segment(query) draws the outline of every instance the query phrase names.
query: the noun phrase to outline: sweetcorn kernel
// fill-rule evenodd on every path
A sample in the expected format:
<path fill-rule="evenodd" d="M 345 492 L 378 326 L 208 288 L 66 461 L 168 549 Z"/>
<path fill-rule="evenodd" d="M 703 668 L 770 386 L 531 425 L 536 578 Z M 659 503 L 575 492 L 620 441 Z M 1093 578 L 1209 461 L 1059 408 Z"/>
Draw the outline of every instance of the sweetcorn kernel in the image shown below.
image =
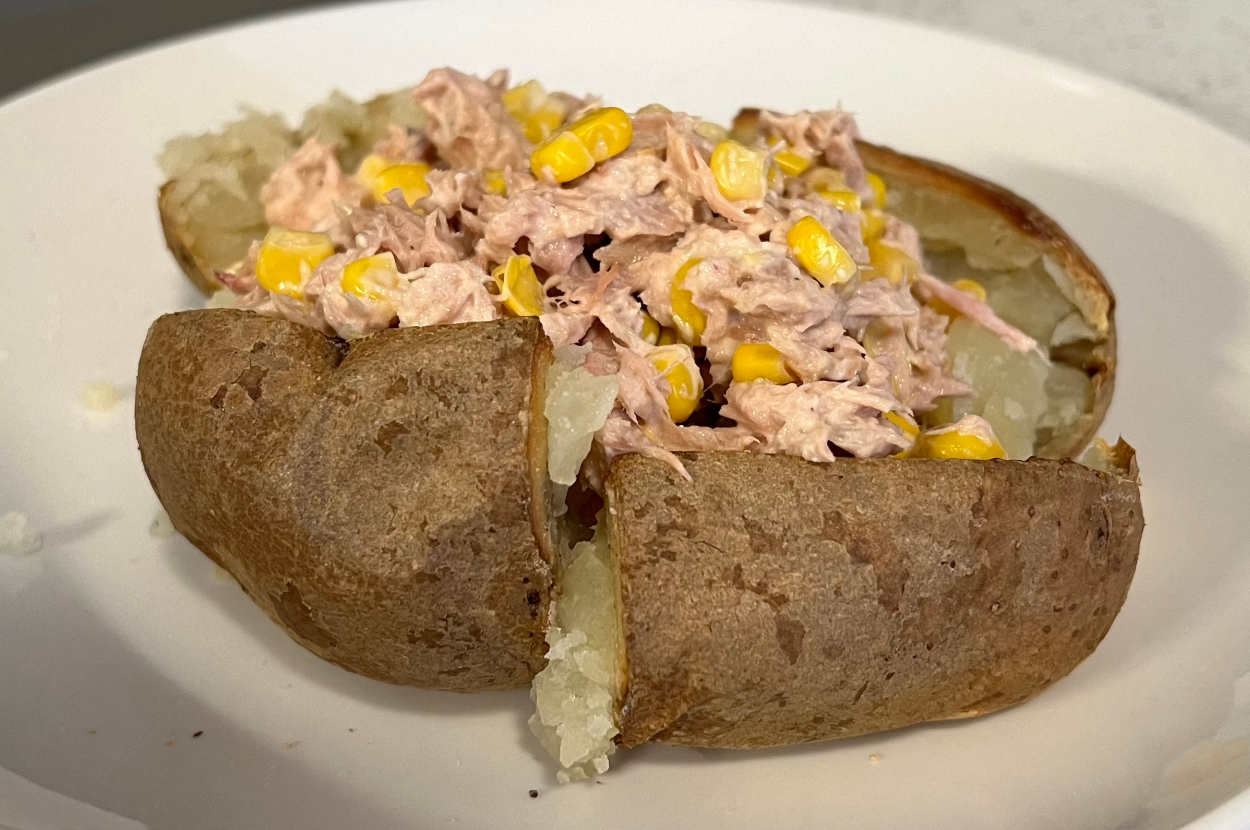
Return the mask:
<path fill-rule="evenodd" d="M 531 167 L 535 175 L 540 178 L 544 178 L 544 171 L 549 171 L 556 182 L 563 183 L 574 180 L 588 172 L 594 167 L 595 158 L 579 137 L 570 131 L 561 131 L 552 136 L 534 150 L 531 156 Z"/>
<path fill-rule="evenodd" d="M 849 190 L 835 190 L 815 189 L 816 195 L 835 208 L 846 212 L 859 213 L 863 207 L 859 195 Z"/>
<path fill-rule="evenodd" d="M 804 216 L 787 233 L 786 240 L 795 258 L 803 268 L 825 286 L 847 282 L 858 270 L 852 257 L 819 221 L 810 216 Z"/>
<path fill-rule="evenodd" d="M 685 279 L 692 268 L 702 262 L 702 258 L 692 258 L 685 261 L 679 268 L 674 277 L 670 300 L 674 325 L 684 341 L 692 345 L 699 345 L 702 334 L 706 326 L 706 315 L 693 301 L 693 293 L 683 287 Z"/>
<path fill-rule="evenodd" d="M 874 208 L 870 208 L 863 211 L 861 222 L 863 240 L 867 243 L 880 237 L 884 231 L 887 219 L 886 213 Z"/>
<path fill-rule="evenodd" d="M 999 441 L 990 442 L 979 436 L 966 434 L 951 430 L 943 432 L 922 434 L 918 439 L 912 457 L 939 459 L 960 459 L 983 460 L 1007 458 L 1005 452 Z"/>
<path fill-rule="evenodd" d="M 871 240 L 867 244 L 871 265 L 876 276 L 885 277 L 893 284 L 910 283 L 917 278 L 919 271 L 919 263 L 909 255 L 900 249 L 877 240 Z"/>
<path fill-rule="evenodd" d="M 883 179 L 878 175 L 869 171 L 866 175 L 868 183 L 872 190 L 874 195 L 874 207 L 880 209 L 884 209 L 887 196 L 887 188 Z"/>
<path fill-rule="evenodd" d="M 795 383 L 797 379 L 787 366 L 784 357 L 776 348 L 767 344 L 748 344 L 739 345 L 733 355 L 731 363 L 732 376 L 735 383 L 745 383 L 761 379 L 777 384 Z"/>
<path fill-rule="evenodd" d="M 343 290 L 361 298 L 374 301 L 384 301 L 388 298 L 384 291 L 397 289 L 401 283 L 398 269 L 392 254 L 388 252 L 355 260 L 344 267 L 341 284 Z"/>
<path fill-rule="evenodd" d="M 541 315 L 544 308 L 544 292 L 528 256 L 520 255 L 512 255 L 505 264 L 497 267 L 492 273 L 499 291 L 504 307 L 514 315 L 520 317 Z"/>
<path fill-rule="evenodd" d="M 652 345 L 657 345 L 661 332 L 661 327 L 658 322 L 648 312 L 642 312 L 643 317 L 643 321 L 640 335 L 643 340 Z"/>
<path fill-rule="evenodd" d="M 295 231 L 275 227 L 270 229 L 263 240 L 256 264 L 256 275 L 258 283 L 265 289 L 303 300 L 302 287 L 304 282 L 315 267 L 334 253 L 333 243 L 326 234 Z"/>
<path fill-rule="evenodd" d="M 886 413 L 884 417 L 900 429 L 904 434 L 914 438 L 919 435 L 920 429 L 916 423 L 905 416 L 899 413 L 891 411 Z"/>
<path fill-rule="evenodd" d="M 483 174 L 482 183 L 485 190 L 493 195 L 503 196 L 507 196 L 507 182 L 502 172 L 498 170 L 486 170 Z"/>
<path fill-rule="evenodd" d="M 627 113 L 617 107 L 607 107 L 593 110 L 568 127 L 568 131 L 576 136 L 589 151 L 595 162 L 601 162 L 618 154 L 627 149 L 632 140 L 632 122 Z"/>
<path fill-rule="evenodd" d="M 666 401 L 673 423 L 682 423 L 692 415 L 702 394 L 702 379 L 697 370 L 692 372 L 690 368 L 693 363 L 693 356 L 688 346 L 682 345 L 674 345 L 653 351 L 647 358 L 653 367 L 668 381 L 670 388 Z"/>
<path fill-rule="evenodd" d="M 425 179 L 431 168 L 423 163 L 404 163 L 389 166 L 381 170 L 373 180 L 372 193 L 375 201 L 381 203 L 386 201 L 387 194 L 396 189 L 401 191 L 404 202 L 410 206 L 420 199 L 429 195 L 431 191 Z"/>
<path fill-rule="evenodd" d="M 710 161 L 710 167 L 718 188 L 728 200 L 758 200 L 763 198 L 767 189 L 767 179 L 765 167 L 766 152 L 748 148 L 732 140 L 727 140 L 719 143 L 713 151 Z"/>
<path fill-rule="evenodd" d="M 784 174 L 790 176 L 798 176 L 812 166 L 813 161 L 790 150 L 781 150 L 774 155 L 774 161 Z"/>

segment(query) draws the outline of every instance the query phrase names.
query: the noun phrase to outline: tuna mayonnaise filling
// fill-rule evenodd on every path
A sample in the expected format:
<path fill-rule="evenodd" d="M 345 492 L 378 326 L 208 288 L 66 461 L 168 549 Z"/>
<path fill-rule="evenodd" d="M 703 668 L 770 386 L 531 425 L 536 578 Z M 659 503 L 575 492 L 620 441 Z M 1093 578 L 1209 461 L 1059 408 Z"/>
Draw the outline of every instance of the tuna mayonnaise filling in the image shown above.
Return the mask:
<path fill-rule="evenodd" d="M 439 68 L 412 91 L 428 118 L 424 133 L 393 128 L 353 172 L 341 169 L 332 146 L 313 137 L 272 174 L 261 195 L 271 234 L 221 280 L 237 295 L 235 306 L 298 321 L 346 339 L 360 338 L 385 328 L 486 321 L 509 315 L 537 315 L 555 346 L 582 346 L 587 373 L 616 376 L 617 401 L 595 438 L 594 465 L 626 452 L 645 452 L 681 467 L 674 451 L 744 449 L 830 462 L 840 455 L 868 458 L 921 452 L 917 420 L 943 397 L 967 394 L 970 388 L 950 375 L 945 347 L 950 314 L 961 314 L 1018 351 L 1033 351 L 1035 342 L 997 317 L 983 301 L 925 273 L 916 231 L 885 211 L 883 183 L 866 170 L 856 151 L 854 118 L 843 110 L 768 114 L 734 131 L 654 104 L 632 114 L 529 84 L 511 89 L 505 72 L 483 79 Z M 1001 453 L 989 424 L 972 415 L 956 424 L 977 452 Z"/>

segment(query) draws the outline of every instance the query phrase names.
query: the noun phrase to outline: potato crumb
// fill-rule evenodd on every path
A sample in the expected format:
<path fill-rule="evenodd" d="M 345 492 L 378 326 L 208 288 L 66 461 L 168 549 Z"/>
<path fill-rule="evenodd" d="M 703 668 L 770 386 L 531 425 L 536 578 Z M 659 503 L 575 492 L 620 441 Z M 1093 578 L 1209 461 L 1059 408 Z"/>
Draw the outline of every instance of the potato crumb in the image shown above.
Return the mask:
<path fill-rule="evenodd" d="M 84 386 L 80 395 L 80 402 L 84 409 L 90 413 L 104 414 L 112 411 L 123 401 L 124 395 L 120 387 L 110 381 L 95 381 Z"/>
<path fill-rule="evenodd" d="M 177 531 L 172 524 L 172 522 L 166 511 L 160 510 L 149 525 L 148 531 L 151 536 L 159 539 L 170 538 L 177 535 Z"/>
<path fill-rule="evenodd" d="M 869 761 L 874 764 L 879 763 L 881 759 L 881 755 L 877 753 L 874 753 L 869 756 Z"/>
<path fill-rule="evenodd" d="M 31 524 L 23 513 L 16 511 L 9 511 L 0 516 L 0 553 L 6 554 L 17 557 L 32 554 L 41 548 L 43 541 L 42 533 Z"/>

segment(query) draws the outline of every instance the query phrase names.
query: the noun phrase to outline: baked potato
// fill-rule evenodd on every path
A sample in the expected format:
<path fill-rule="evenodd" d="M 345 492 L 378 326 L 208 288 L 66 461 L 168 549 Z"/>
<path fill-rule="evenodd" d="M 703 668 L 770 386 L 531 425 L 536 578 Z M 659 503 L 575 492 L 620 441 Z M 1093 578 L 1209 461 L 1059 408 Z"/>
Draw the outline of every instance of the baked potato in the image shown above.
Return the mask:
<path fill-rule="evenodd" d="M 1105 280 L 1073 240 L 1031 203 L 976 177 L 860 140 L 841 111 L 784 116 L 744 109 L 730 131 L 660 107 L 628 113 L 538 88 L 437 70 L 410 93 L 352 111 L 349 129 L 269 130 L 264 154 L 230 131 L 183 155 L 157 199 L 168 244 L 190 279 L 243 309 L 187 312 L 158 319 L 145 342 L 136 391 L 136 429 L 145 467 L 176 528 L 232 574 L 264 610 L 306 648 L 353 671 L 393 683 L 466 692 L 533 684 L 533 730 L 570 779 L 604 771 L 613 748 L 653 741 L 734 749 L 823 740 L 994 711 L 1032 697 L 1091 654 L 1125 602 L 1143 526 L 1133 450 L 1099 443 L 1082 465 L 1072 460 L 1094 437 L 1115 388 L 1114 300 Z M 397 114 L 415 98 L 425 117 Z"/>

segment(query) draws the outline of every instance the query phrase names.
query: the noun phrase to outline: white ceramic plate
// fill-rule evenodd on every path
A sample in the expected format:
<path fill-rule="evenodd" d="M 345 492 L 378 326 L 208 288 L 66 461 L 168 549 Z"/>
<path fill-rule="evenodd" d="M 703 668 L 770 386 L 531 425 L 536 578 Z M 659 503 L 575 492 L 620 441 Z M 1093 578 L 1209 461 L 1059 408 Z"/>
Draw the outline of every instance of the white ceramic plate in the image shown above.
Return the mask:
<path fill-rule="evenodd" d="M 907 25 L 806 7 L 754 2 L 492 2 L 484 0 L 348 7 L 220 31 L 98 67 L 0 106 L 0 510 L 21 509 L 46 533 L 44 550 L 22 560 L 0 556 L 0 766 L 0 827 L 135 827 L 74 803 L 84 802 L 155 828 L 592 827 L 1096 828 L 1158 830 L 1250 826 L 1250 713 L 1250 476 L 1250 232 L 1250 148 L 1190 116 L 1127 89 L 1024 54 Z M 394 688 L 349 674 L 302 651 L 185 541 L 148 534 L 158 506 L 139 464 L 127 405 L 106 419 L 87 417 L 78 401 L 84 384 L 108 379 L 130 390 L 145 328 L 157 314 L 200 302 L 162 246 L 153 197 L 161 178 L 153 159 L 169 136 L 209 129 L 234 116 L 240 101 L 293 116 L 337 86 L 358 97 L 412 83 L 444 63 L 483 73 L 504 64 L 557 88 L 597 92 L 628 108 L 655 100 L 724 120 L 743 102 L 785 109 L 846 103 L 869 138 L 957 165 L 1010 186 L 1059 218 L 1102 267 L 1119 295 L 1120 375 L 1106 435 L 1126 434 L 1139 449 L 1147 526 L 1137 577 L 1123 613 L 1095 655 L 1035 702 L 984 719 L 782 751 L 736 752 L 650 747 L 618 756 L 602 783 L 559 787 L 526 728 L 526 692 L 465 696 Z"/>

